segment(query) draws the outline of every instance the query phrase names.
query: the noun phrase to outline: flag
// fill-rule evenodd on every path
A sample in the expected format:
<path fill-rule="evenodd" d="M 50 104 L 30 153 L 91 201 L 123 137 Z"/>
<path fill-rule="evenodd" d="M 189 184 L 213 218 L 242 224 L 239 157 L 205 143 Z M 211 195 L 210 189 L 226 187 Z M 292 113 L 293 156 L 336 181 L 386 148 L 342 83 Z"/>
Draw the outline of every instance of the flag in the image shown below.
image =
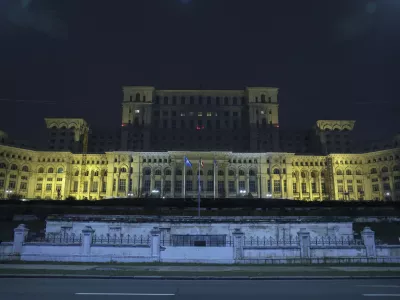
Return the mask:
<path fill-rule="evenodd" d="M 200 158 L 200 164 L 202 168 L 204 168 L 204 164 L 202 160 Z"/>
<path fill-rule="evenodd" d="M 192 167 L 192 164 L 189 159 L 185 156 L 184 157 L 184 162 L 186 166 L 191 167 Z"/>

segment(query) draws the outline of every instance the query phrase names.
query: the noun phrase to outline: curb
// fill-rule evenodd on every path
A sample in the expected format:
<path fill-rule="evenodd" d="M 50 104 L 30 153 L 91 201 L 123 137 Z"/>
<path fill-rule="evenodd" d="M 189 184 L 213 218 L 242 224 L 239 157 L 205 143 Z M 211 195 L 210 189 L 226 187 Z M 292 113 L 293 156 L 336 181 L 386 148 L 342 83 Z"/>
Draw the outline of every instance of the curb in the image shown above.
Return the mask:
<path fill-rule="evenodd" d="M 24 278 L 53 279 L 115 279 L 146 280 L 247 280 L 296 280 L 339 280 L 362 279 L 400 279 L 400 276 L 265 276 L 261 277 L 233 276 L 224 276 L 220 277 L 216 276 L 115 276 L 93 275 L 68 275 L 56 274 L 52 275 L 50 274 L 46 275 L 38 274 L 1 274 L 0 278 Z"/>

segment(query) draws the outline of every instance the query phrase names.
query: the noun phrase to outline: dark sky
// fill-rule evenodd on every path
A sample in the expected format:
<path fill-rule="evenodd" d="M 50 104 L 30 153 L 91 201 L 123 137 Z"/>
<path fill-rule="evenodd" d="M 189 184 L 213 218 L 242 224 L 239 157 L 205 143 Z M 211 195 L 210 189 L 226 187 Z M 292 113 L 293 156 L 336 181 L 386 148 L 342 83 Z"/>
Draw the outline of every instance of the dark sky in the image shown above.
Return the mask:
<path fill-rule="evenodd" d="M 0 0 L 0 128 L 21 138 L 33 136 L 36 130 L 44 127 L 43 117 L 84 117 L 95 127 L 100 126 L 114 128 L 120 125 L 121 85 L 151 85 L 161 89 L 241 89 L 247 86 L 275 86 L 280 88 L 280 128 L 308 128 L 318 119 L 355 119 L 357 129 L 362 137 L 376 139 L 393 135 L 400 130 L 400 75 L 400 0 L 365 1 L 361 0 L 166 0 Z"/>

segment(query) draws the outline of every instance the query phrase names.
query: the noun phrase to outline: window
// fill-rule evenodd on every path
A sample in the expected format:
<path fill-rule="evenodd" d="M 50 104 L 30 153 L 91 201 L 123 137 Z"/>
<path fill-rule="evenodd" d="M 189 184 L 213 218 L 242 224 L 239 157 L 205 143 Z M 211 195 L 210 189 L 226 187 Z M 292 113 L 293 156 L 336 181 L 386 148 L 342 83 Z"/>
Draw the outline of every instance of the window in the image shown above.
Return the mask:
<path fill-rule="evenodd" d="M 252 193 L 256 193 L 256 181 L 252 180 L 250 180 L 249 183 L 249 192 Z"/>
<path fill-rule="evenodd" d="M 4 186 L 4 179 L 0 179 L 0 188 L 3 188 Z"/>
<path fill-rule="evenodd" d="M 297 193 L 297 184 L 295 183 L 293 183 L 293 193 Z"/>
<path fill-rule="evenodd" d="M 54 171 L 54 169 L 53 168 L 49 168 L 48 171 L 48 173 L 53 173 Z"/>
<path fill-rule="evenodd" d="M 193 189 L 193 184 L 191 180 L 186 180 L 186 191 L 190 191 L 190 193 Z"/>
<path fill-rule="evenodd" d="M 225 188 L 224 181 L 218 181 L 218 193 L 222 194 L 225 190 Z"/>
<path fill-rule="evenodd" d="M 228 187 L 229 193 L 234 193 L 236 192 L 235 187 L 235 182 L 233 181 L 229 181 L 228 183 Z"/>
<path fill-rule="evenodd" d="M 343 185 L 339 185 L 338 187 L 338 191 L 339 193 L 343 193 L 344 191 Z"/>
<path fill-rule="evenodd" d="M 322 182 L 321 185 L 321 191 L 324 195 L 326 192 L 326 187 L 325 182 Z"/>
<path fill-rule="evenodd" d="M 171 182 L 170 180 L 166 180 L 164 183 L 164 192 L 171 192 Z"/>
<path fill-rule="evenodd" d="M 182 192 L 182 181 L 175 181 L 175 192 L 180 193 Z"/>
<path fill-rule="evenodd" d="M 373 184 L 372 187 L 373 192 L 379 192 L 379 184 Z"/>
<path fill-rule="evenodd" d="M 207 191 L 213 191 L 214 189 L 213 183 L 215 182 L 212 181 L 207 181 Z"/>
<path fill-rule="evenodd" d="M 317 193 L 317 190 L 316 183 L 313 182 L 311 185 L 312 189 L 312 193 Z"/>
<path fill-rule="evenodd" d="M 303 183 L 301 184 L 302 188 L 302 193 L 307 193 L 307 187 L 306 183 Z"/>
<path fill-rule="evenodd" d="M 149 179 L 145 179 L 147 180 L 144 180 L 143 185 L 143 192 L 148 193 L 150 192 L 151 181 Z"/>
<path fill-rule="evenodd" d="M 40 183 L 39 182 L 36 186 L 36 190 L 39 191 L 43 190 L 42 189 L 42 184 Z"/>
<path fill-rule="evenodd" d="M 78 192 L 78 181 L 74 181 L 73 183 L 73 187 L 72 191 L 75 193 Z"/>
<path fill-rule="evenodd" d="M 28 166 L 23 166 L 22 169 L 23 172 L 28 172 L 29 170 Z"/>
<path fill-rule="evenodd" d="M 92 185 L 92 192 L 98 192 L 98 181 L 94 181 Z"/>
<path fill-rule="evenodd" d="M 246 189 L 245 186 L 245 181 L 241 181 L 243 180 L 239 181 L 239 190 L 242 191 Z"/>
<path fill-rule="evenodd" d="M 118 191 L 121 192 L 125 192 L 126 190 L 126 179 L 119 179 L 118 186 Z"/>
<path fill-rule="evenodd" d="M 46 184 L 46 191 L 51 191 L 52 189 L 52 184 L 50 183 L 51 184 Z"/>
<path fill-rule="evenodd" d="M 274 180 L 274 192 L 276 193 L 280 193 L 281 191 L 281 185 L 280 180 Z"/>
<path fill-rule="evenodd" d="M 351 193 L 353 192 L 353 185 L 348 185 L 347 188 L 348 192 Z"/>

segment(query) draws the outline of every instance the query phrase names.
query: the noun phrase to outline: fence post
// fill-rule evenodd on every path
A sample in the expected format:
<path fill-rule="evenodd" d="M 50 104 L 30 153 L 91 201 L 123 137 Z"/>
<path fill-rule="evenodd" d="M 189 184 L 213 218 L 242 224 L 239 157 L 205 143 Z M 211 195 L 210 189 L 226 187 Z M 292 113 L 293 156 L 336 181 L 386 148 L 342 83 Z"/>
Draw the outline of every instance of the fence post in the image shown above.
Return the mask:
<path fill-rule="evenodd" d="M 310 234 L 305 228 L 301 228 L 299 232 L 298 231 L 298 235 L 300 246 L 300 257 L 303 258 L 310 258 Z"/>
<path fill-rule="evenodd" d="M 21 254 L 23 245 L 27 237 L 29 230 L 24 224 L 20 224 L 17 228 L 14 229 L 13 252 L 15 254 Z"/>
<path fill-rule="evenodd" d="M 82 231 L 83 236 L 82 245 L 81 244 L 82 250 L 82 254 L 85 255 L 90 255 L 91 249 L 92 239 L 94 231 L 90 226 L 86 226 Z"/>
<path fill-rule="evenodd" d="M 151 251 L 151 256 L 154 260 L 155 261 L 160 261 L 160 244 L 161 232 L 159 228 L 155 227 L 150 231 L 151 237 L 150 245 Z"/>
<path fill-rule="evenodd" d="M 376 251 L 375 236 L 375 232 L 370 229 L 369 227 L 365 227 L 361 233 L 363 242 L 366 249 L 366 256 L 368 257 L 375 258 L 376 256 Z"/>
<path fill-rule="evenodd" d="M 234 259 L 235 261 L 240 260 L 244 258 L 244 253 L 243 249 L 244 245 L 244 234 L 240 229 L 236 228 L 232 234 L 233 236 L 234 245 L 233 249 L 234 253 Z"/>

